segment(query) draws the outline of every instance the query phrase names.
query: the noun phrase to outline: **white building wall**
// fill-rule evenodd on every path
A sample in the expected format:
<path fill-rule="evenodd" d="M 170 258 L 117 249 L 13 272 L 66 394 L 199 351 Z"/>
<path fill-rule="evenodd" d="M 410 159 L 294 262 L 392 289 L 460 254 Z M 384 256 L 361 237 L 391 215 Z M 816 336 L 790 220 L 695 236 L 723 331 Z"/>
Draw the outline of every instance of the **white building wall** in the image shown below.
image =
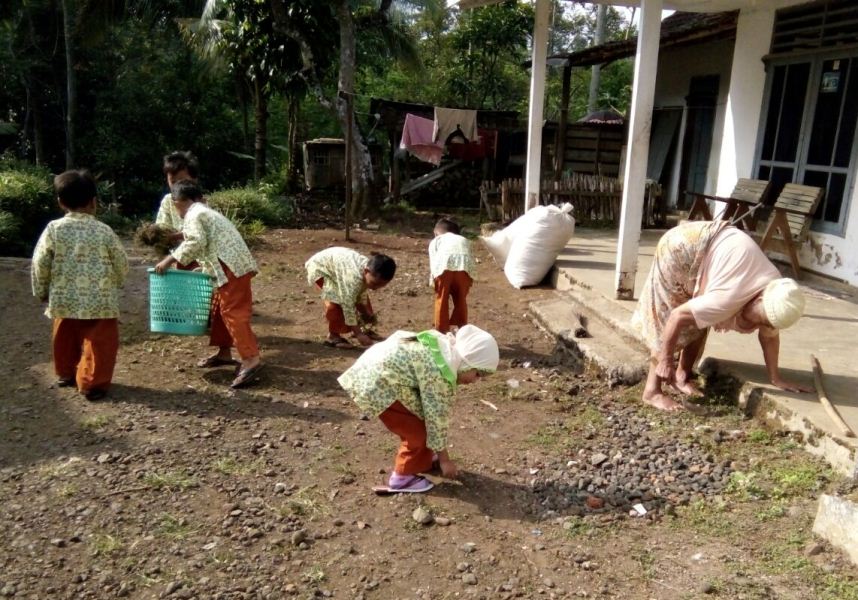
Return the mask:
<path fill-rule="evenodd" d="M 755 176 L 753 169 L 766 80 L 765 68 L 762 59 L 769 51 L 774 15 L 774 10 L 744 9 L 740 12 L 730 80 L 730 87 L 724 112 L 723 133 L 718 164 L 711 172 L 716 179 L 715 194 L 725 196 L 730 194 L 738 178 Z M 853 210 L 849 210 L 843 236 L 811 232 L 808 240 L 800 249 L 800 263 L 805 269 L 858 285 L 858 209 L 854 209 L 858 200 L 855 185 L 846 195 Z"/>
<path fill-rule="evenodd" d="M 686 101 L 692 77 L 708 75 L 719 75 L 719 91 L 713 128 L 713 144 L 711 150 L 705 193 L 713 194 L 715 190 L 723 128 L 725 107 L 730 83 L 730 71 L 734 44 L 733 40 L 721 40 L 684 48 L 671 48 L 663 50 L 660 54 L 655 96 L 655 109 L 674 109 L 683 111 L 672 163 L 668 165 L 670 177 L 666 192 L 669 206 L 675 206 L 679 192 L 679 172 L 681 168 L 682 148 L 686 125 Z"/>

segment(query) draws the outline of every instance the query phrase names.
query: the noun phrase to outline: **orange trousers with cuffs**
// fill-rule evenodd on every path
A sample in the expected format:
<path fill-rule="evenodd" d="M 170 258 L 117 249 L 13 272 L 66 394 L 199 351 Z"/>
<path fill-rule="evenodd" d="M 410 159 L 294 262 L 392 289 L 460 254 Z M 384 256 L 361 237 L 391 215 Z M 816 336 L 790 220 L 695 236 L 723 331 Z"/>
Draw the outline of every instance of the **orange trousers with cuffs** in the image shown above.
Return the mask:
<path fill-rule="evenodd" d="M 325 313 L 325 317 L 328 324 L 329 333 L 331 337 L 344 335 L 351 332 L 353 330 L 346 324 L 343 307 L 339 304 L 325 300 L 324 303 Z M 362 314 L 367 315 L 372 314 L 372 307 L 368 298 L 366 304 L 357 305 L 354 309 Z M 315 283 L 318 288 L 322 290 L 324 283 L 324 278 L 319 278 Z"/>
<path fill-rule="evenodd" d="M 251 272 L 237 278 L 233 273 L 222 261 L 221 265 L 227 278 L 227 283 L 215 289 L 213 296 L 211 314 L 210 345 L 218 347 L 235 347 L 242 360 L 255 357 L 259 355 L 257 339 L 250 325 L 252 313 L 252 299 L 251 280 L 256 273 Z"/>
<path fill-rule="evenodd" d="M 380 420 L 391 432 L 399 436 L 401 441 L 395 460 L 395 473 L 402 475 L 415 475 L 432 469 L 434 451 L 426 446 L 427 438 L 425 422 L 410 411 L 401 402 L 397 401 L 379 415 Z"/>
<path fill-rule="evenodd" d="M 57 318 L 53 320 L 52 339 L 52 350 L 55 373 L 61 379 L 75 381 L 80 392 L 85 393 L 96 390 L 107 391 L 110 386 L 116 362 L 119 345 L 118 319 L 87 319 Z"/>
<path fill-rule="evenodd" d="M 451 326 L 460 327 L 468 323 L 467 295 L 474 281 L 466 271 L 453 271 L 445 270 L 442 274 L 435 278 L 434 283 L 435 292 L 434 311 L 434 328 L 443 333 L 449 332 Z M 450 302 L 451 298 L 453 305 L 452 315 L 450 311 Z"/>

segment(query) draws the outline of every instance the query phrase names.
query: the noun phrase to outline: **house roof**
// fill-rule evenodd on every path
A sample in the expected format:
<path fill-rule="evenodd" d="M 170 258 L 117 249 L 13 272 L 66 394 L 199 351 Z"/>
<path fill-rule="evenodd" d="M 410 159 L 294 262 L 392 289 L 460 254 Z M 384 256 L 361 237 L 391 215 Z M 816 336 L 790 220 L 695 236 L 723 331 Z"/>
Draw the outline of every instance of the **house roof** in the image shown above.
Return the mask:
<path fill-rule="evenodd" d="M 738 10 L 729 12 L 705 13 L 677 12 L 662 21 L 660 43 L 661 48 L 687 45 L 721 39 L 735 38 Z M 556 66 L 589 66 L 608 63 L 635 55 L 637 47 L 637 37 L 624 40 L 614 41 L 575 52 L 554 54 L 548 57 L 549 63 Z"/>

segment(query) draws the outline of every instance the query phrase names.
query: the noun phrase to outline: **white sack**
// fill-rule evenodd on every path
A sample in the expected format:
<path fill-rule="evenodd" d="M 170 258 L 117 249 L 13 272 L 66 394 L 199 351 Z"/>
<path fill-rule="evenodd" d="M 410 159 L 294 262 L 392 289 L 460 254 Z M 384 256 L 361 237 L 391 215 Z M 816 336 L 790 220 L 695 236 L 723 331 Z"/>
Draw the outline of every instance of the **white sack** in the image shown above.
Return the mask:
<path fill-rule="evenodd" d="M 504 265 L 504 271 L 510 283 L 517 288 L 538 284 L 550 270 L 556 259 L 574 233 L 575 220 L 570 214 L 573 209 L 572 204 L 566 203 L 560 207 L 554 206 L 537 206 L 529 211 L 509 227 L 515 225 L 522 220 L 526 220 L 514 230 Z"/>

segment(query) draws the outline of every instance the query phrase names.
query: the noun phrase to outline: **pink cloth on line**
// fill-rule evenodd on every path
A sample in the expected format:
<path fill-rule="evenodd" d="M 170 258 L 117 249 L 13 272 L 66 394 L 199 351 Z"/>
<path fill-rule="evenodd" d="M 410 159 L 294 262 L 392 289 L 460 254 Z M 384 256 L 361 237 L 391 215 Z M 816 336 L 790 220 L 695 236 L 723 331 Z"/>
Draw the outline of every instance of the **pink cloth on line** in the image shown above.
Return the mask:
<path fill-rule="evenodd" d="M 419 159 L 439 166 L 444 146 L 433 141 L 434 121 L 408 113 L 405 119 L 401 140 L 400 147 L 406 150 Z"/>

